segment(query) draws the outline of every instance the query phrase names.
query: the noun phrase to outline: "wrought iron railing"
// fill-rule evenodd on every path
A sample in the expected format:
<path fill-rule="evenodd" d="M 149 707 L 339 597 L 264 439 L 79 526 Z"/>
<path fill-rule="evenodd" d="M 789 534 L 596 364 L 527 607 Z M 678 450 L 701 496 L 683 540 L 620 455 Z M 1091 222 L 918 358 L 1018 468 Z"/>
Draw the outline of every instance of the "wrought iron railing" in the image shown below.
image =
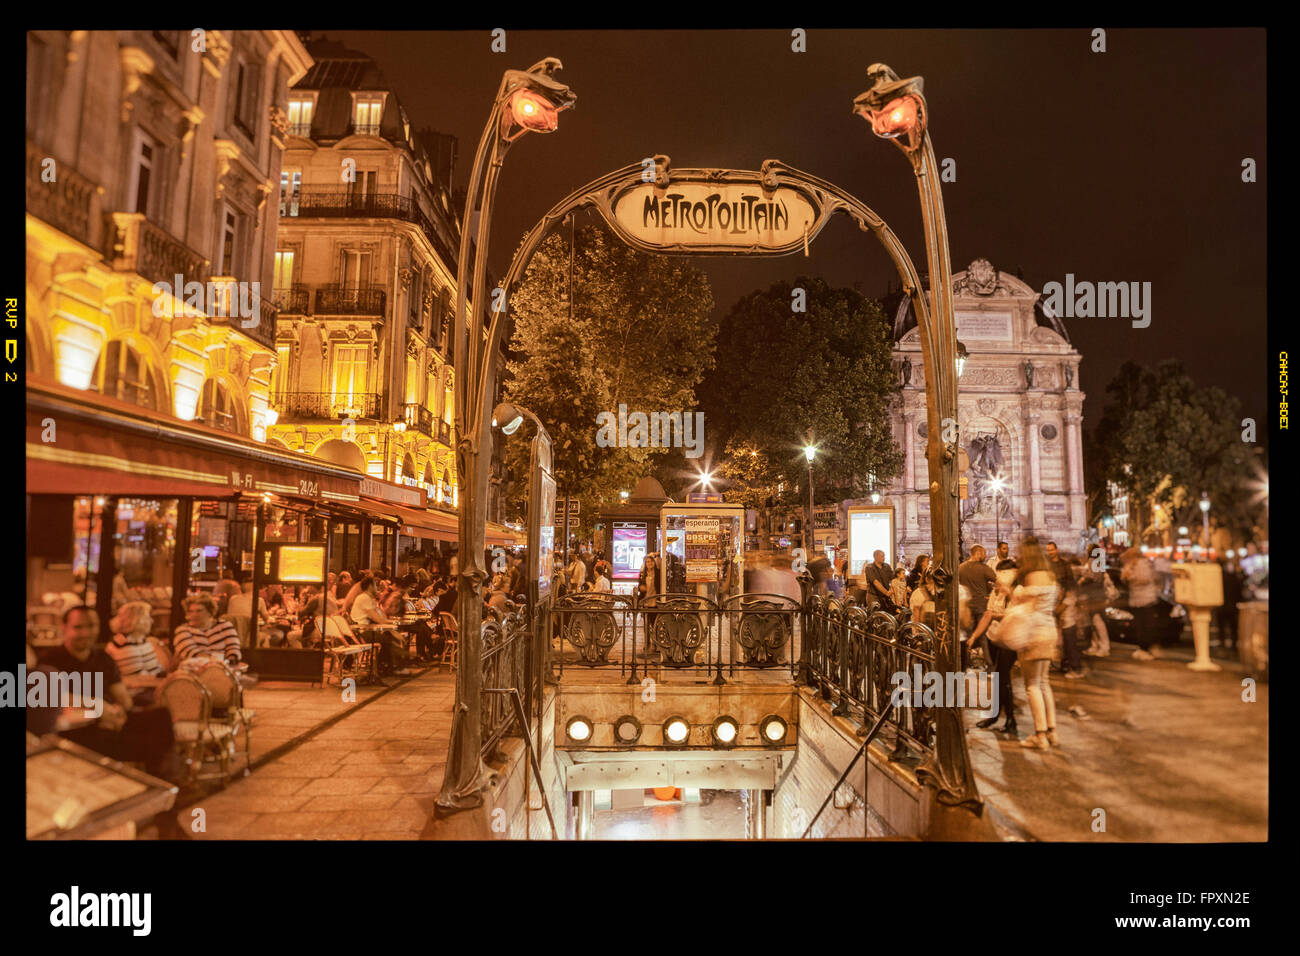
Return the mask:
<path fill-rule="evenodd" d="M 408 428 L 412 428 L 427 436 L 433 437 L 434 424 L 433 415 L 429 409 L 418 403 L 408 403 L 403 406 L 404 419 Z"/>
<path fill-rule="evenodd" d="M 365 135 L 376 136 L 380 135 L 380 123 L 351 123 L 349 129 L 350 134 L 355 135 Z"/>
<path fill-rule="evenodd" d="M 257 289 L 250 284 L 242 284 L 234 276 L 209 277 L 209 319 L 213 325 L 228 325 L 262 345 L 275 349 L 276 321 L 279 310 L 273 299 L 254 294 Z"/>
<path fill-rule="evenodd" d="M 382 404 L 380 395 L 375 393 L 337 394 L 333 392 L 286 392 L 275 400 L 274 404 L 279 413 L 281 422 L 290 419 L 320 420 L 343 419 L 375 419 L 379 417 Z"/>
<path fill-rule="evenodd" d="M 509 700 L 501 694 L 487 692 L 491 690 L 514 689 L 523 692 L 528 686 L 527 660 L 530 633 L 526 612 L 521 608 L 510 608 L 499 617 L 491 616 L 482 625 L 482 687 L 484 691 L 481 703 L 481 755 L 486 759 L 494 754 L 501 739 L 517 724 L 516 715 Z M 521 737 L 525 728 L 516 728 Z"/>
<path fill-rule="evenodd" d="M 894 737 L 894 756 L 923 756 L 933 751 L 935 731 L 934 717 L 924 695 L 910 693 L 936 673 L 936 638 L 930 627 L 920 621 L 906 621 L 880 610 L 871 610 L 827 596 L 812 596 L 805 605 L 803 656 L 805 680 L 834 706 L 833 714 L 855 719 L 863 724 L 862 732 L 890 710 L 899 687 L 908 688 L 904 706 L 898 706 L 886 723 Z M 965 681 L 965 673 L 953 677 Z M 949 676 L 938 675 L 946 684 Z M 906 674 L 906 683 L 897 677 Z"/>
<path fill-rule="evenodd" d="M 455 241 L 454 230 L 448 241 L 441 235 L 432 220 L 412 197 L 395 193 L 362 193 L 347 187 L 318 187 L 301 188 L 285 211 L 290 217 L 305 218 L 393 218 L 412 223 L 418 227 L 447 265 L 454 268 L 459 257 L 450 244 Z"/>
<path fill-rule="evenodd" d="M 93 249 L 99 247 L 101 242 L 102 218 L 100 214 L 100 187 L 79 173 L 71 165 L 55 162 L 48 152 L 27 141 L 26 148 L 26 211 Z"/>
<path fill-rule="evenodd" d="M 171 286 L 179 274 L 186 284 L 193 281 L 207 284 L 208 260 L 161 228 L 137 213 L 111 213 L 106 222 L 105 258 L 111 268 L 117 271 L 132 271 L 152 282 L 164 282 Z"/>
<path fill-rule="evenodd" d="M 642 598 L 598 592 L 585 592 L 561 597 L 554 610 L 561 647 L 556 661 L 561 677 L 565 668 L 614 668 L 634 682 L 639 673 L 677 671 L 723 684 L 738 672 L 787 672 L 788 680 L 795 680 L 798 658 L 800 604 L 790 597 L 772 594 L 740 594 L 725 599 L 721 604 L 700 595 L 669 593 Z"/>
<path fill-rule="evenodd" d="M 310 307 L 310 290 L 303 286 L 295 285 L 287 289 L 274 290 L 274 299 L 279 308 L 280 314 L 289 315 L 307 315 Z"/>
<path fill-rule="evenodd" d="M 296 123 L 290 123 L 288 129 L 289 134 L 304 137 L 310 137 L 312 125 L 310 122 L 300 122 Z"/>
<path fill-rule="evenodd" d="M 385 315 L 386 293 L 384 289 L 375 287 L 349 288 L 336 285 L 327 285 L 318 289 L 316 295 L 316 315 L 366 315 L 381 316 Z"/>

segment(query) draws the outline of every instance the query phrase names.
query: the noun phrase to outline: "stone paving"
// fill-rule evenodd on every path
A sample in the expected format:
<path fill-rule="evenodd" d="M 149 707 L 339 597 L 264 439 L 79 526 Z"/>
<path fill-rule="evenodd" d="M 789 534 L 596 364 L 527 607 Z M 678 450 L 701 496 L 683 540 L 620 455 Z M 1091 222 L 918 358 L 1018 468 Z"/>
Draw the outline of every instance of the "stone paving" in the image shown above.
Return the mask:
<path fill-rule="evenodd" d="M 178 811 L 177 821 L 194 839 L 235 840 L 415 840 L 425 827 L 442 780 L 449 739 L 455 690 L 455 674 L 430 670 L 380 695 L 333 725 L 222 790 Z M 206 831 L 193 832 L 196 808 L 204 810 Z M 261 726 L 261 713 L 253 730 L 255 738 Z"/>
<path fill-rule="evenodd" d="M 1070 681 L 1052 673 L 1060 748 L 1044 752 L 1024 748 L 1009 737 L 973 727 L 979 711 L 966 712 L 967 740 L 981 794 L 998 817 L 1029 838 L 1046 841 L 1091 842 L 1248 842 L 1268 839 L 1268 683 L 1257 683 L 1255 703 L 1242 702 L 1244 670 L 1235 660 L 1219 658 L 1223 671 L 1212 673 L 1191 672 L 1184 664 L 1193 657 L 1189 643 L 1162 649 L 1164 658 L 1147 662 L 1131 661 L 1133 645 L 1113 643 L 1109 659 L 1084 658 L 1092 672 L 1086 679 Z M 1020 736 L 1034 729 L 1018 667 L 1013 674 Z M 1095 831 L 1096 810 L 1104 810 L 1105 831 Z M 1070 715 L 1070 707 L 1082 707 L 1086 718 Z"/>

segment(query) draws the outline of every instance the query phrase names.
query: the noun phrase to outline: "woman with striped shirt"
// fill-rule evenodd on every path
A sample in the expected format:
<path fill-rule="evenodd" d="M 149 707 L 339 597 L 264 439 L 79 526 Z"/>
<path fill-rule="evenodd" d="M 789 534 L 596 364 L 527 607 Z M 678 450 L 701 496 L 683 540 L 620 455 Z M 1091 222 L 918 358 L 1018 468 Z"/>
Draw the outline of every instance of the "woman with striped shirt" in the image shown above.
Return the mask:
<path fill-rule="evenodd" d="M 152 625 L 152 608 L 147 601 L 130 601 L 122 605 L 111 623 L 111 628 L 114 634 L 106 649 L 116 664 L 122 676 L 143 675 L 163 676 L 165 671 L 159 661 L 152 643 L 148 640 Z"/>
<path fill-rule="evenodd" d="M 216 604 L 211 596 L 204 594 L 188 596 L 184 602 L 187 623 L 177 628 L 173 635 L 174 667 L 191 658 L 202 656 L 222 658 L 231 663 L 239 663 L 241 656 L 239 637 L 234 625 L 227 621 L 217 620 L 215 616 Z"/>

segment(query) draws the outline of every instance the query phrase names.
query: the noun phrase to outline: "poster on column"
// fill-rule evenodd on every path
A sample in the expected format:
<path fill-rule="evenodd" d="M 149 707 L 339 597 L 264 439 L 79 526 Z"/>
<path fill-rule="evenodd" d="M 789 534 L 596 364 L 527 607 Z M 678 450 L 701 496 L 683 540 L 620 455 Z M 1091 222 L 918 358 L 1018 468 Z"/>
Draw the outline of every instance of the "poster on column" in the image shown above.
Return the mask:
<path fill-rule="evenodd" d="M 718 578 L 720 519 L 715 517 L 689 517 L 685 519 L 685 565 L 687 582 L 716 582 Z"/>

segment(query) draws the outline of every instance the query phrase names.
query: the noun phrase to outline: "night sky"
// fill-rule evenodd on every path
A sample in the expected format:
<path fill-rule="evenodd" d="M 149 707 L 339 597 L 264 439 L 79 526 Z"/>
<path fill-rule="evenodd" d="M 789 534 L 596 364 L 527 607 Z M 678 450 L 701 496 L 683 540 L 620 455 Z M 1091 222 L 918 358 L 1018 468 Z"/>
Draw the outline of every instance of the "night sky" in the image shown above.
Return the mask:
<path fill-rule="evenodd" d="M 521 138 L 506 158 L 494 219 L 491 266 L 502 275 L 518 240 L 552 204 L 593 178 L 654 153 L 667 153 L 675 166 L 754 168 L 772 157 L 840 185 L 875 209 L 898 234 L 922 272 L 926 269 L 917 190 L 906 158 L 850 111 L 853 97 L 868 88 L 866 68 L 885 61 L 901 76 L 924 75 L 936 156 L 957 161 L 957 181 L 943 185 L 954 272 L 981 256 L 1039 289 L 1072 273 L 1076 280 L 1152 282 L 1152 325 L 1135 330 L 1127 319 L 1067 318 L 1072 343 L 1082 353 L 1085 428 L 1098 422 L 1108 380 L 1123 361 L 1180 358 L 1199 383 L 1224 387 L 1266 431 L 1266 302 L 1265 33 L 1261 30 L 1109 30 L 1106 54 L 1092 53 L 1090 29 L 1038 31 L 810 31 L 806 53 L 792 53 L 790 31 L 597 32 L 507 32 L 507 53 L 491 53 L 488 32 L 329 32 L 325 35 L 374 56 L 417 127 L 428 126 L 460 137 L 456 187 L 465 186 L 474 150 L 502 72 L 555 55 L 578 98 L 553 135 Z M 839 216 L 811 246 L 811 257 L 703 259 L 720 311 L 754 289 L 807 272 L 880 298 L 895 275 L 881 247 Z M 1255 185 L 1240 179 L 1244 156 L 1259 163 Z"/>

